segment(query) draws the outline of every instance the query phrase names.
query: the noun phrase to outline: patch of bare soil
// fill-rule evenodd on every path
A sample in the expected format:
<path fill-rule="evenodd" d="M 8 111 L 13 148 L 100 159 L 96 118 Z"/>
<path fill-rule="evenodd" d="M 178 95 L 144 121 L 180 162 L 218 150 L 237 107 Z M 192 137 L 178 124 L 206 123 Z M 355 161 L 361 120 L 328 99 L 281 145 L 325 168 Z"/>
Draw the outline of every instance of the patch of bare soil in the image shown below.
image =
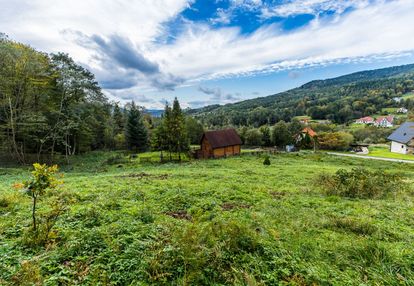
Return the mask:
<path fill-rule="evenodd" d="M 135 173 L 121 176 L 119 177 L 126 178 L 131 178 L 142 179 L 146 178 L 150 179 L 150 178 L 154 179 L 158 179 L 163 180 L 167 179 L 169 175 L 167 174 L 162 174 L 158 175 L 150 174 L 143 172 L 139 173 Z"/>
<path fill-rule="evenodd" d="M 221 205 L 221 206 L 223 210 L 231 210 L 236 208 L 247 209 L 251 207 L 251 205 L 242 203 L 237 203 L 227 202 Z"/>
<path fill-rule="evenodd" d="M 286 193 L 284 192 L 273 191 L 271 192 L 270 193 L 270 194 L 273 198 L 278 199 L 280 199 L 286 195 Z"/>
<path fill-rule="evenodd" d="M 186 210 L 180 210 L 178 211 L 173 211 L 165 212 L 165 214 L 177 219 L 181 219 L 190 220 L 188 221 L 192 220 L 192 219 L 191 215 L 188 214 Z"/>

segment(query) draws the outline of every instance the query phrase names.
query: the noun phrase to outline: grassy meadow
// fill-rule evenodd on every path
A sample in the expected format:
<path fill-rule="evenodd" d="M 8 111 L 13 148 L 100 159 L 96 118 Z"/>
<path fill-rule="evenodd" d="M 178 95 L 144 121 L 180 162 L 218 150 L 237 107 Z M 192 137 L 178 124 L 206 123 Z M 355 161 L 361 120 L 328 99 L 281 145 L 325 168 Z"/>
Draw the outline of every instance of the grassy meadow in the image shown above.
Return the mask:
<path fill-rule="evenodd" d="M 404 180 L 412 184 L 414 176 L 414 165 L 333 157 L 328 155 L 307 153 L 274 155 L 270 157 L 271 166 L 263 166 L 263 157 L 254 155 L 215 160 L 188 161 L 181 163 L 153 163 L 102 152 L 89 154 L 73 159 L 72 165 L 61 167 L 64 182 L 59 191 L 68 197 L 67 210 L 57 221 L 52 236 L 46 245 L 28 247 L 26 234 L 31 222 L 31 199 L 11 186 L 28 178 L 30 167 L 0 168 L 0 285 L 414 285 L 414 214 L 413 193 L 409 190 L 376 199 L 357 199 L 328 195 L 315 182 L 321 173 L 332 174 L 341 168 L 364 167 L 371 170 L 384 170 L 402 175 Z M 39 212 L 46 211 L 50 199 L 46 195 L 39 203 Z M 157 154 L 148 153 L 143 156 L 156 158 Z"/>
<path fill-rule="evenodd" d="M 368 156 L 397 159 L 408 160 L 414 160 L 414 155 L 410 154 L 406 154 L 392 153 L 390 150 L 390 146 L 386 145 L 378 145 L 376 146 L 370 146 L 369 148 L 369 152 Z"/>

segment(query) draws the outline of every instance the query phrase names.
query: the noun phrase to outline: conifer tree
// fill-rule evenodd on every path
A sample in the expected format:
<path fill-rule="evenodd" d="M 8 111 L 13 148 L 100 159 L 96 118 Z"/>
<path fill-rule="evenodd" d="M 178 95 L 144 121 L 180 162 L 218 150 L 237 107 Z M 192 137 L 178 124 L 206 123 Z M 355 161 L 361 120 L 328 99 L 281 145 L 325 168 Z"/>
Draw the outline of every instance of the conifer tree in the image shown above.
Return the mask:
<path fill-rule="evenodd" d="M 177 98 L 175 98 L 173 103 L 172 114 L 172 127 L 171 131 L 174 152 L 178 152 L 179 160 L 181 160 L 181 153 L 189 150 L 189 143 L 185 126 L 185 118 Z"/>
<path fill-rule="evenodd" d="M 147 148 L 148 142 L 148 133 L 143 121 L 141 113 L 138 107 L 132 102 L 128 113 L 125 132 L 125 135 L 128 149 L 138 151 L 145 151 Z"/>
<path fill-rule="evenodd" d="M 124 115 L 119 106 L 119 103 L 115 103 L 112 116 L 114 124 L 114 135 L 116 135 L 122 132 L 124 129 L 125 124 Z"/>

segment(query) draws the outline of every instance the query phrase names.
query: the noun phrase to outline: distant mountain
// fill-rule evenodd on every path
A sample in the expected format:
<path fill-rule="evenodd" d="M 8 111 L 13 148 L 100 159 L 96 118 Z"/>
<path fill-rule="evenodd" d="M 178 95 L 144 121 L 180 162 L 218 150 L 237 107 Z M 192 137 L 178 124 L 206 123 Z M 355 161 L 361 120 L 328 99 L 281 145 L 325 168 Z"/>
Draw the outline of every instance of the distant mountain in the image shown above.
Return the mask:
<path fill-rule="evenodd" d="M 144 111 L 154 117 L 161 117 L 164 111 L 164 110 L 151 109 L 147 109 Z"/>
<path fill-rule="evenodd" d="M 187 113 L 199 119 L 209 126 L 238 126 L 247 125 L 260 126 L 266 124 L 273 124 L 281 120 L 289 121 L 296 116 L 308 115 L 315 119 L 328 119 L 339 123 L 343 123 L 356 118 L 381 112 L 382 108 L 389 107 L 397 107 L 397 103 L 392 98 L 414 90 L 414 64 L 406 65 L 367 71 L 358 72 L 330 79 L 312 81 L 294 89 L 268 96 L 243 101 L 231 104 L 207 106 L 202 108 L 189 110 Z M 401 104 L 410 109 L 414 107 L 412 100 L 405 100 Z"/>

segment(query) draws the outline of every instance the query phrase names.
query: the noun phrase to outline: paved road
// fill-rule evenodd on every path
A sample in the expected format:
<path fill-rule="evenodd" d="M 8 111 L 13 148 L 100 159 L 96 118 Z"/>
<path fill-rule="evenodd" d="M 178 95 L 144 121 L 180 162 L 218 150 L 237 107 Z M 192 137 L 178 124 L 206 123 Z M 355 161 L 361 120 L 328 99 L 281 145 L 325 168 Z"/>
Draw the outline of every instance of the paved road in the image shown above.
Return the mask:
<path fill-rule="evenodd" d="M 360 155 L 352 154 L 347 154 L 331 152 L 327 152 L 327 154 L 337 156 L 350 157 L 366 159 L 377 160 L 387 161 L 401 163 L 407 163 L 414 164 L 414 160 L 408 160 L 398 159 L 388 158 L 376 157 Z"/>

